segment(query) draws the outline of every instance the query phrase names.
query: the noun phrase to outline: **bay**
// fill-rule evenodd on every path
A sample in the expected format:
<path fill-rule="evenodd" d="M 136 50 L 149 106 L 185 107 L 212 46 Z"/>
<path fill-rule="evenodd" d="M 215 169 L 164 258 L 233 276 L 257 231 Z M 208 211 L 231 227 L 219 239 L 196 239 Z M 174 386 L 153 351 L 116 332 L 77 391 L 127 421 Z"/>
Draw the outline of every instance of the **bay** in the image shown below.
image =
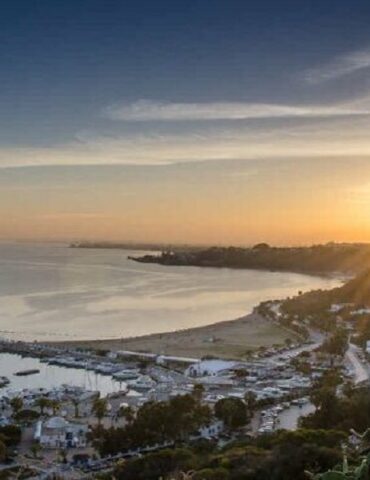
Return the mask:
<path fill-rule="evenodd" d="M 131 255 L 140 255 L 145 252 L 123 250 L 73 249 L 64 244 L 0 243 L 0 337 L 33 341 L 51 340 L 121 338 L 195 327 L 238 318 L 248 313 L 261 301 L 294 295 L 301 291 L 319 288 L 333 288 L 341 283 L 339 279 L 282 272 L 190 267 L 169 267 L 153 264 L 136 263 L 126 258 Z"/>

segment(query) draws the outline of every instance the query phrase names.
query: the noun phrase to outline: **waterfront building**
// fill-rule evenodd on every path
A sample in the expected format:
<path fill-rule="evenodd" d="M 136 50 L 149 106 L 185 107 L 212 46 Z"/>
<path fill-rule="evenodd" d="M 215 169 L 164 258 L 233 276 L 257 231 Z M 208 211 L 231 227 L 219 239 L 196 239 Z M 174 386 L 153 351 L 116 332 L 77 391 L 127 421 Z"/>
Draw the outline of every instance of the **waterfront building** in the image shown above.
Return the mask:
<path fill-rule="evenodd" d="M 56 416 L 44 421 L 37 422 L 34 438 L 38 441 L 43 448 L 80 448 L 86 446 L 86 435 L 89 428 L 85 425 L 70 422 L 61 417 Z"/>

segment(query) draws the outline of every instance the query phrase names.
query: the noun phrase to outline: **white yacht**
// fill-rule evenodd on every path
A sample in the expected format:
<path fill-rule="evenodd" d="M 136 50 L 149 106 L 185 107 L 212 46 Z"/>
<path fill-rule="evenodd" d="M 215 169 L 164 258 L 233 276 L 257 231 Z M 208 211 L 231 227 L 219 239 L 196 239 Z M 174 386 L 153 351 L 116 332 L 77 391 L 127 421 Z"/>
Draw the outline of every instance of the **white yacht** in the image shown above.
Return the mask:
<path fill-rule="evenodd" d="M 155 386 L 156 382 L 150 377 L 146 375 L 143 375 L 138 378 L 134 380 L 128 380 L 127 385 L 131 388 L 135 390 L 149 390 Z"/>
<path fill-rule="evenodd" d="M 117 380 L 132 380 L 136 379 L 140 376 L 140 372 L 138 370 L 132 369 L 125 369 L 123 370 L 122 370 L 113 374 L 113 378 Z"/>

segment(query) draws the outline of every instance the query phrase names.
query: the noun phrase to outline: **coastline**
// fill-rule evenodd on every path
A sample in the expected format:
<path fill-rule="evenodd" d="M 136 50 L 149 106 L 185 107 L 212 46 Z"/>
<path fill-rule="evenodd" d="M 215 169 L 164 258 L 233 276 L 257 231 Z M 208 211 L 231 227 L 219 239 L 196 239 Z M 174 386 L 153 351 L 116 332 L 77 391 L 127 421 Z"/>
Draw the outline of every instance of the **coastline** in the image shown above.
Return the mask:
<path fill-rule="evenodd" d="M 236 359 L 244 358 L 254 351 L 261 347 L 266 347 L 276 344 L 283 345 L 287 338 L 298 340 L 298 335 L 288 331 L 257 313 L 253 312 L 240 318 L 214 323 L 209 325 L 170 332 L 150 334 L 143 336 L 115 339 L 57 341 L 44 343 L 67 348 L 82 348 L 96 350 L 127 350 L 170 355 L 197 357 L 214 356 L 219 358 Z"/>

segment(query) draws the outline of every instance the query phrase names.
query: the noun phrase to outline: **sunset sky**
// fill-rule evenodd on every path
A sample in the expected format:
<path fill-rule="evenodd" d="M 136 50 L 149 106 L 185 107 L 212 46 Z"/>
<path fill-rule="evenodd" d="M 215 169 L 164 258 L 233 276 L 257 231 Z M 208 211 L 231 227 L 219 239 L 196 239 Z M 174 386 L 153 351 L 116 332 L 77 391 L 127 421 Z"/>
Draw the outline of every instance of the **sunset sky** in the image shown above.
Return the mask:
<path fill-rule="evenodd" d="M 278 244 L 302 244 L 331 241 L 370 241 L 370 2 L 355 0 L 319 1 L 179 0 L 5 0 L 1 1 L 0 38 L 0 239 L 61 240 L 101 240 L 229 244 L 247 244 L 263 241 Z"/>

